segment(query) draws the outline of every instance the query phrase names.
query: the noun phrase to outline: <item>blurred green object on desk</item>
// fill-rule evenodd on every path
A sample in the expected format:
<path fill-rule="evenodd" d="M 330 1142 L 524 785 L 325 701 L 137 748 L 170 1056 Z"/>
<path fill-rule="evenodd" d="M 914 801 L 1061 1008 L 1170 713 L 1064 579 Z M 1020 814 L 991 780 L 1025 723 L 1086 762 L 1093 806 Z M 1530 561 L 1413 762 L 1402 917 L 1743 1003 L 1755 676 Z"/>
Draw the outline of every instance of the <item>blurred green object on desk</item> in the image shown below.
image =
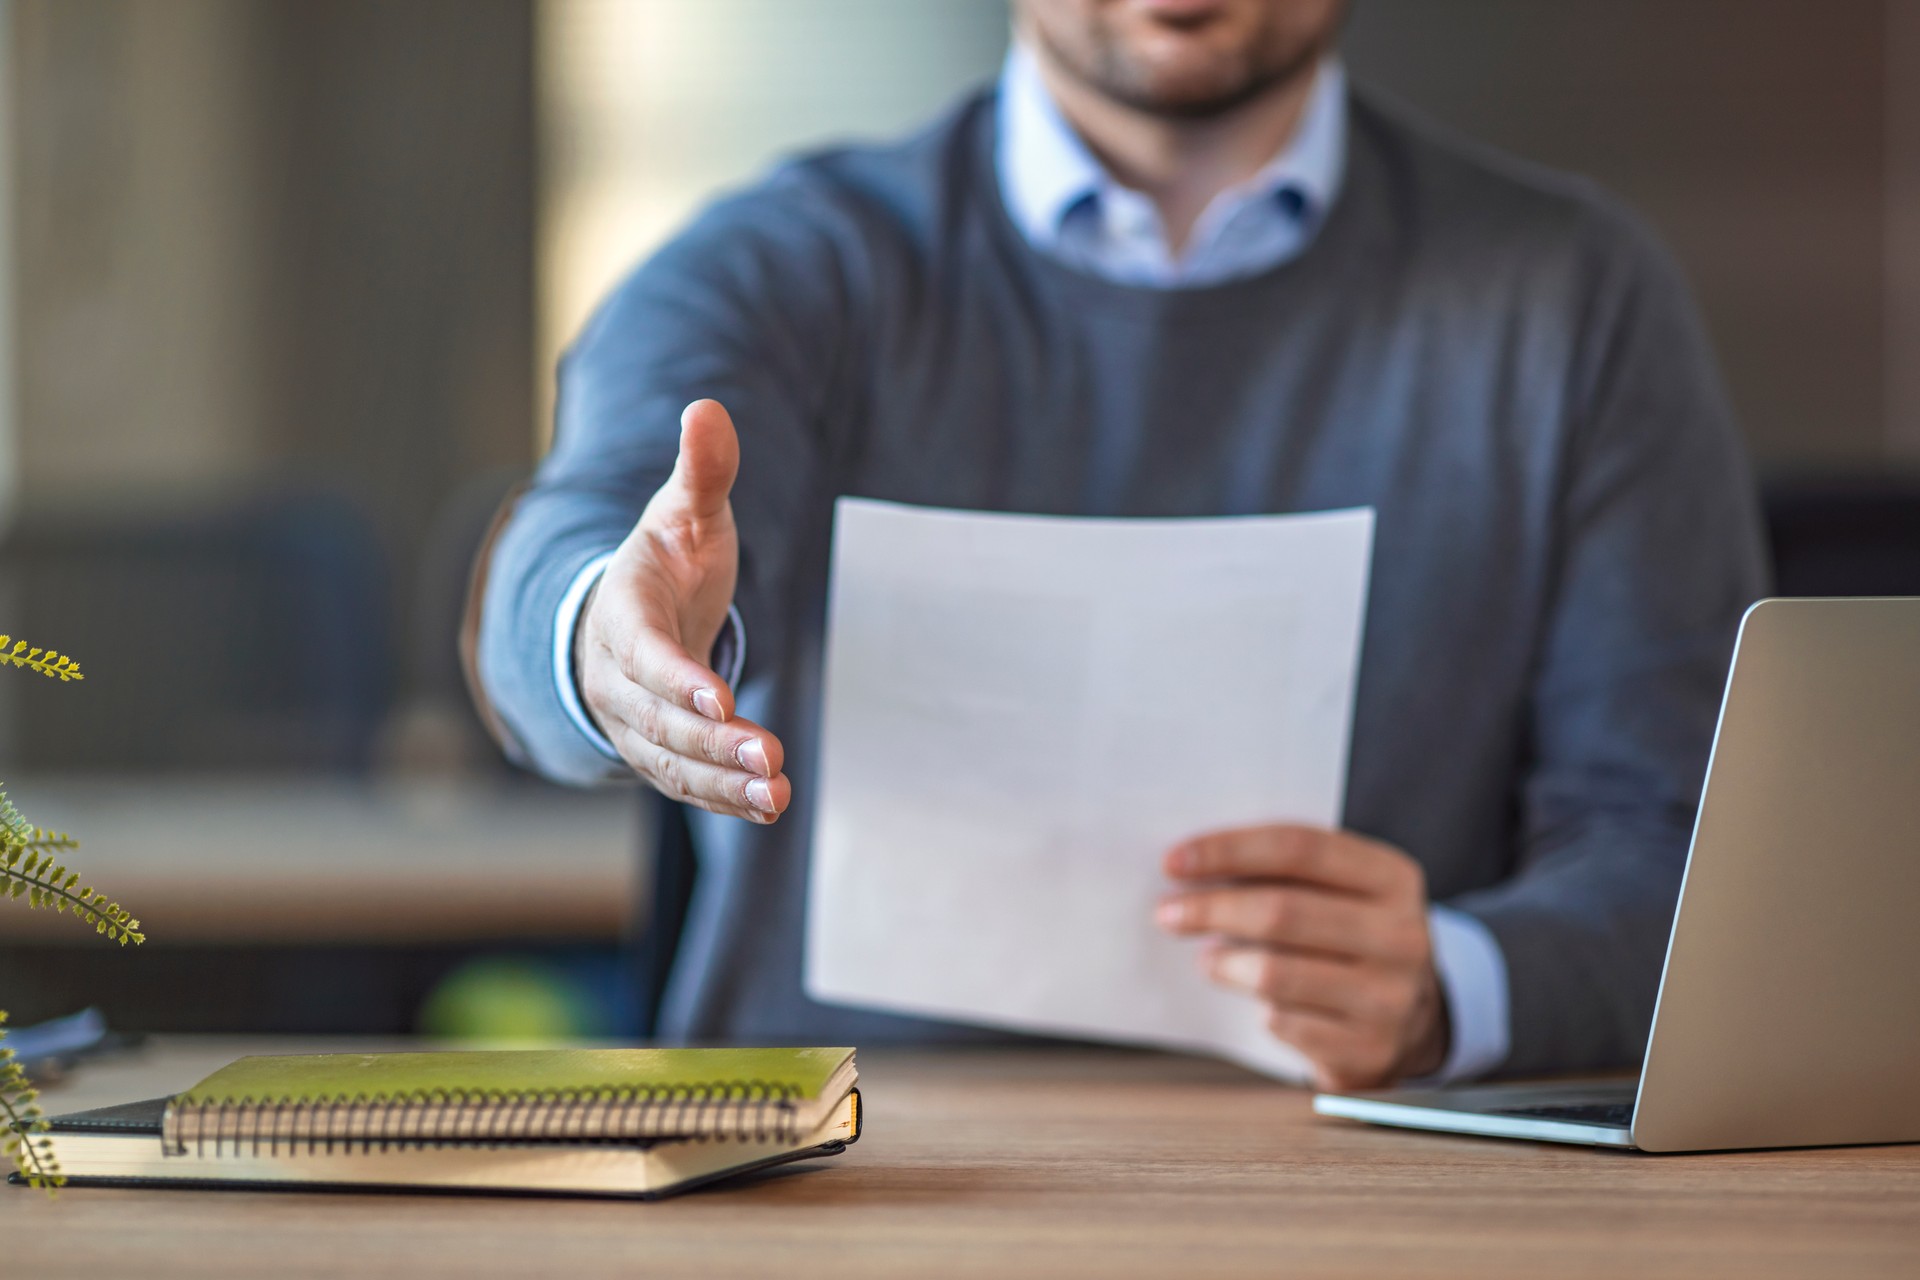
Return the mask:
<path fill-rule="evenodd" d="M 508 1043 L 565 1040 L 610 1035 L 618 1029 L 608 1024 L 605 1007 L 572 976 L 556 966 L 525 956 L 503 955 L 470 960 L 444 979 L 425 1000 L 419 1019 L 420 1032 L 433 1038 Z"/>

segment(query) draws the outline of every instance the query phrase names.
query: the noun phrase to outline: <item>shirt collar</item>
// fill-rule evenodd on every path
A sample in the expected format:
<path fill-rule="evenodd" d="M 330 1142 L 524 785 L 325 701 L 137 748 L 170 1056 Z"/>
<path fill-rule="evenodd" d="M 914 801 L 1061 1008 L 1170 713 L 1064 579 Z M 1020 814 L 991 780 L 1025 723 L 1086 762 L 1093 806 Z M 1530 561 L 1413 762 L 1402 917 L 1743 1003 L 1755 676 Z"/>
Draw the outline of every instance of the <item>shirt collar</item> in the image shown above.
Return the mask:
<path fill-rule="evenodd" d="M 1046 88 L 1032 53 L 1016 40 L 1008 55 L 1000 79 L 996 161 L 1005 201 L 1014 220 L 1032 243 L 1053 244 L 1065 219 L 1082 201 L 1099 200 L 1119 186 L 1071 127 Z M 1314 84 L 1293 137 L 1258 173 L 1215 199 L 1239 201 L 1271 195 L 1309 226 L 1320 219 L 1337 195 L 1344 167 L 1346 146 L 1346 77 L 1340 59 L 1329 54 L 1316 71 Z"/>

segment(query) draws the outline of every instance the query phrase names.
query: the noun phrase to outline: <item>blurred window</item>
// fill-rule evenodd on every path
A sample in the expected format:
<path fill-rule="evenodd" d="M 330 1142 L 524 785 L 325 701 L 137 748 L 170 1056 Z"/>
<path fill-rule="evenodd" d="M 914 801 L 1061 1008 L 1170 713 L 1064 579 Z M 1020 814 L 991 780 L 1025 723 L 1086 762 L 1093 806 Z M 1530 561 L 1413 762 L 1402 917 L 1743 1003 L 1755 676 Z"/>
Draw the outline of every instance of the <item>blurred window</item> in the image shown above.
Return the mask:
<path fill-rule="evenodd" d="M 717 192 L 749 180 L 781 154 L 828 140 L 885 137 L 903 132 L 936 113 L 967 87 L 990 79 L 1006 46 L 1007 12 L 996 0 L 540 0 L 537 19 L 540 179 L 538 260 L 540 313 L 537 364 L 543 387 L 540 438 L 545 442 L 554 361 L 608 288 Z"/>

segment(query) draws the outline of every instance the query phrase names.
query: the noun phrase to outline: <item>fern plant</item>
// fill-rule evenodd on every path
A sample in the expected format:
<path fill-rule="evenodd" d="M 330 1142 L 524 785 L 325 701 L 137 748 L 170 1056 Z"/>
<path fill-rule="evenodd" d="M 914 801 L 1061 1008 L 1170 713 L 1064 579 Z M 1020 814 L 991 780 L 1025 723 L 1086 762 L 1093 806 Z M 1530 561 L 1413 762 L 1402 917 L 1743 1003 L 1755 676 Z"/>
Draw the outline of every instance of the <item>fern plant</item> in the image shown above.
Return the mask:
<path fill-rule="evenodd" d="M 10 1047 L 4 1044 L 6 1012 L 0 1009 L 0 1122 L 6 1129 L 4 1152 L 29 1185 L 51 1191 L 63 1182 L 53 1155 L 51 1139 L 44 1135 L 45 1123 L 36 1092 Z"/>
<path fill-rule="evenodd" d="M 123 946 L 145 942 L 138 920 L 114 901 L 81 882 L 81 874 L 65 865 L 64 856 L 79 846 L 68 834 L 39 827 L 27 820 L 0 789 L 0 897 L 25 900 L 27 907 L 70 913 L 97 933 Z M 0 1124 L 5 1154 L 25 1181 L 50 1193 L 63 1182 L 34 1087 L 11 1048 L 4 1044 L 7 1014 L 0 1009 Z M 85 679 L 74 659 L 0 635 L 0 667 L 8 663 L 66 682 Z"/>

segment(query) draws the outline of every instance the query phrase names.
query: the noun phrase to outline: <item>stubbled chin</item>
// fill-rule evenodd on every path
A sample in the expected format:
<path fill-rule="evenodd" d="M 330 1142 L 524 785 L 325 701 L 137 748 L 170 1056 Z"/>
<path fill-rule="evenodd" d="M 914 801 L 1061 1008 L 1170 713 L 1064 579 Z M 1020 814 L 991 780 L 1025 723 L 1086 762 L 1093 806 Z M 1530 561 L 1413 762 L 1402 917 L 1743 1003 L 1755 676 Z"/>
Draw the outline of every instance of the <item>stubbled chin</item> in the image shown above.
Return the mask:
<path fill-rule="evenodd" d="M 1196 107 L 1220 100 L 1233 94 L 1241 77 L 1240 69 L 1214 59 L 1186 57 L 1149 58 L 1137 57 L 1131 70 L 1135 96 L 1171 107 Z"/>

